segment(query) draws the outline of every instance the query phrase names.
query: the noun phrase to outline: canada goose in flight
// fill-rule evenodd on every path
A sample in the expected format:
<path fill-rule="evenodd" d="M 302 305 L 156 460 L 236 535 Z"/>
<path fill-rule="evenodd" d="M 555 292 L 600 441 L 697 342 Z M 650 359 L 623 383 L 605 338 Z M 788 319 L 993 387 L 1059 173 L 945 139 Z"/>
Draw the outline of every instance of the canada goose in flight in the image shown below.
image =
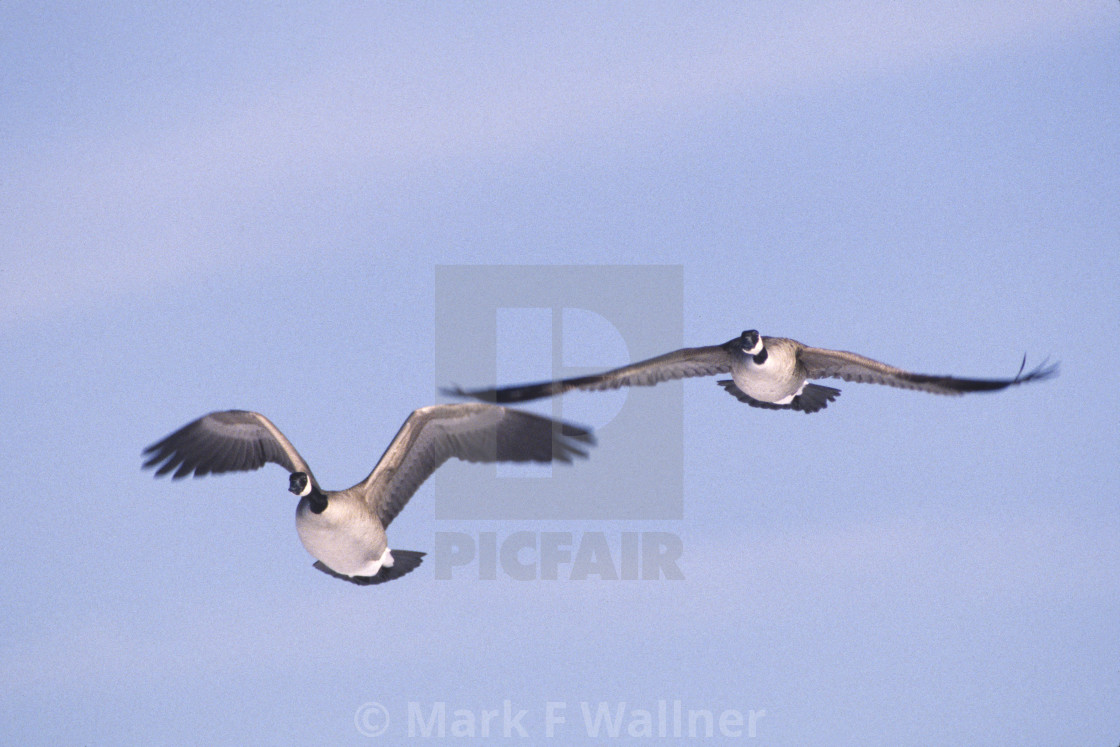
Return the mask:
<path fill-rule="evenodd" d="M 441 390 L 445 394 L 501 403 L 524 402 L 573 390 L 604 390 L 627 386 L 648 386 L 672 379 L 731 373 L 732 378 L 716 382 L 741 401 L 753 407 L 794 410 L 809 413 L 818 412 L 839 395 L 840 389 L 808 383 L 809 379 L 838 378 L 848 381 L 874 383 L 941 394 L 958 395 L 970 392 L 994 391 L 1055 375 L 1059 366 L 1043 364 L 1024 375 L 1025 357 L 1018 373 L 1013 379 L 972 379 L 912 373 L 850 352 L 811 347 L 787 338 L 761 336 L 756 330 L 747 330 L 737 337 L 721 345 L 683 349 L 598 374 L 561 380 L 497 388 L 466 390 L 456 387 Z"/>
<path fill-rule="evenodd" d="M 401 576 L 418 566 L 424 553 L 389 550 L 385 530 L 423 482 L 450 457 L 472 462 L 571 462 L 574 457 L 587 457 L 585 449 L 595 443 L 590 430 L 537 415 L 489 404 L 463 403 L 427 406 L 410 414 L 369 476 L 348 490 L 322 491 L 304 459 L 269 419 L 259 413 L 239 410 L 213 412 L 190 423 L 144 450 L 144 468 L 156 468 L 156 478 L 174 471 L 171 478 L 260 469 L 266 462 L 276 463 L 290 472 L 289 491 L 301 497 L 296 510 L 296 528 L 303 546 L 316 560 L 314 567 L 329 574 L 359 584 L 381 583 Z"/>

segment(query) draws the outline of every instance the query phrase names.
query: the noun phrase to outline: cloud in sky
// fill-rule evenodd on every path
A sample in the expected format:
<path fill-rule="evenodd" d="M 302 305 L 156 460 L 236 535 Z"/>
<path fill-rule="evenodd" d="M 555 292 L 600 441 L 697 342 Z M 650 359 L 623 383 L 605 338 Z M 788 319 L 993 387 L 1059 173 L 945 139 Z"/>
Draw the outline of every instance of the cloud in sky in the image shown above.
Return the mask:
<path fill-rule="evenodd" d="M 1050 516 L 1018 516 L 939 525 L 890 517 L 880 520 L 795 532 L 737 532 L 735 538 L 687 538 L 682 564 L 695 606 L 659 608 L 658 624 L 673 637 L 689 635 L 701 614 L 711 635 L 733 635 L 741 628 L 743 609 L 726 603 L 729 589 L 749 603 L 751 624 L 761 629 L 814 618 L 825 610 L 841 618 L 885 593 L 912 587 L 912 597 L 893 599 L 890 604 L 952 616 L 1013 611 L 1023 606 L 1051 609 L 1108 599 L 1114 582 L 1111 568 L 1100 560 L 1098 548 L 1110 545 L 1117 527 L 1075 519 L 1056 524 Z M 339 620 L 359 620 L 370 614 L 359 594 L 336 594 L 325 584 L 316 588 L 323 596 L 309 601 L 279 626 L 273 605 L 275 589 L 267 584 L 256 597 L 236 599 L 231 605 L 181 615 L 171 610 L 157 632 L 145 617 L 133 625 L 96 605 L 89 605 L 87 618 L 42 628 L 36 645 L 9 652 L 9 696 L 28 686 L 45 691 L 79 689 L 99 677 L 125 679 L 136 672 L 138 660 L 161 673 L 188 666 L 218 673 L 228 666 L 229 640 L 281 666 L 291 657 L 287 648 L 310 619 L 314 628 L 329 628 Z M 480 581 L 469 574 L 449 581 L 434 581 L 430 569 L 378 600 L 387 613 L 401 603 L 408 606 L 406 617 L 425 619 L 442 631 L 441 610 L 471 608 L 480 597 L 498 618 L 516 618 L 525 594 L 551 596 L 558 616 L 647 605 L 677 582 L 541 581 Z M 436 666 L 460 644 L 454 620 L 421 651 L 409 636 L 389 636 L 377 643 L 377 660 Z M 641 639 L 645 619 L 626 617 L 610 621 L 621 636 Z M 173 638 L 212 642 L 184 662 L 177 645 L 166 644 L 169 628 Z M 369 632 L 362 626 L 340 635 L 364 638 Z M 298 562 L 290 570 L 319 581 Z"/>
<path fill-rule="evenodd" d="M 734 5 L 720 18 L 692 18 L 684 10 L 643 21 L 589 15 L 570 9 L 553 9 L 551 19 L 528 13 L 489 18 L 450 17 L 439 20 L 441 44 L 430 41 L 432 29 L 411 18 L 402 37 L 370 46 L 358 29 L 401 19 L 365 18 L 351 27 L 327 26 L 309 68 L 274 79 L 228 80 L 228 89 L 205 95 L 183 87 L 183 109 L 121 119 L 86 117 L 91 126 L 81 138 L 51 143 L 10 143 L 7 149 L 2 231 L 6 269 L 0 292 L 0 318 L 4 325 L 107 295 L 124 295 L 214 270 L 281 257 L 283 250 L 254 239 L 244 226 L 277 219 L 293 193 L 338 189 L 373 178 L 397 185 L 419 164 L 473 164 L 515 159 L 541 148 L 552 149 L 632 130 L 633 122 L 660 122 L 666 115 L 729 102 L 797 99 L 827 86 L 934 65 L 959 64 L 986 54 L 1053 43 L 1094 26 L 1095 10 L 1051 2 L 1025 8 L 995 3 L 910 7 L 879 3 L 860 7 L 825 5 L 787 7 L 761 21 Z M 205 87 L 209 82 L 187 80 L 176 85 Z M 174 107 L 173 94 L 155 106 Z"/>

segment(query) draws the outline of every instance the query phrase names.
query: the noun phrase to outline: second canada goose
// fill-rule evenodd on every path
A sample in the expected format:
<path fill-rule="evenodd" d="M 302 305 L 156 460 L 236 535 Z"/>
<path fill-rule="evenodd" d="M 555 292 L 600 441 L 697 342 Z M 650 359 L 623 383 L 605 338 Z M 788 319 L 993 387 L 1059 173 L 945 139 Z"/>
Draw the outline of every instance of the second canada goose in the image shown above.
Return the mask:
<path fill-rule="evenodd" d="M 466 390 L 456 387 L 442 390 L 446 394 L 502 403 L 524 402 L 573 390 L 604 390 L 627 386 L 647 386 L 673 379 L 731 373 L 732 378 L 716 382 L 739 400 L 754 407 L 793 410 L 810 413 L 823 409 L 840 394 L 840 389 L 808 383 L 808 379 L 835 378 L 856 382 L 874 383 L 941 394 L 958 395 L 971 392 L 992 391 L 1055 376 L 1059 366 L 1043 364 L 1024 374 L 1025 358 L 1018 374 L 1012 379 L 975 379 L 912 373 L 851 352 L 811 347 L 791 339 L 761 336 L 757 330 L 749 330 L 721 345 L 683 349 L 598 374 L 561 380 L 497 388 Z"/>
<path fill-rule="evenodd" d="M 316 560 L 314 567 L 329 574 L 359 584 L 378 583 L 402 576 L 420 564 L 423 553 L 389 550 L 385 530 L 423 482 L 450 457 L 473 462 L 571 462 L 574 457 L 587 457 L 584 449 L 595 443 L 590 430 L 541 416 L 489 404 L 465 403 L 424 407 L 410 414 L 368 477 L 352 487 L 341 491 L 323 491 L 303 458 L 274 424 L 260 413 L 237 410 L 213 412 L 190 423 L 144 450 L 146 468 L 156 468 L 155 477 L 172 473 L 172 479 L 233 471 L 253 471 L 272 461 L 290 472 L 288 490 L 300 497 L 296 512 L 296 528 L 302 544 Z"/>

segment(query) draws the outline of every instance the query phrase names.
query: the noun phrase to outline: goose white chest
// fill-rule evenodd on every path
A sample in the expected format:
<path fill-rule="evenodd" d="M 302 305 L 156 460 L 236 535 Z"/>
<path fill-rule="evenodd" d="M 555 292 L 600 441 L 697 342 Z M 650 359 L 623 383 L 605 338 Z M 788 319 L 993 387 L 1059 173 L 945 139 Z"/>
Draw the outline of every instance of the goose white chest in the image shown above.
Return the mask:
<path fill-rule="evenodd" d="M 312 511 L 310 502 L 306 497 L 301 499 L 296 509 L 296 529 L 302 544 L 309 553 L 337 573 L 349 576 L 374 576 L 383 567 L 392 566 L 393 560 L 388 548 L 385 533 L 379 522 L 361 505 L 361 501 L 343 493 L 329 495 L 326 509 L 319 513 Z"/>
<path fill-rule="evenodd" d="M 796 351 L 787 346 L 771 344 L 765 348 L 766 354 L 761 364 L 755 361 L 756 356 L 742 350 L 735 358 L 731 373 L 736 386 L 747 395 L 759 401 L 777 404 L 788 404 L 805 389 L 806 378 L 798 363 Z"/>

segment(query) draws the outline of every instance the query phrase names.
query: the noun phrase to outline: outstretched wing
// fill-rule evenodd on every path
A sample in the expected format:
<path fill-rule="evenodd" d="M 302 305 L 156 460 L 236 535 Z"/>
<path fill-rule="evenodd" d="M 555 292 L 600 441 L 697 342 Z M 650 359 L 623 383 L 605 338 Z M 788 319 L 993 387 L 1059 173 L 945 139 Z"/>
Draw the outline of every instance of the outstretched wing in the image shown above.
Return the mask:
<path fill-rule="evenodd" d="M 1045 361 L 1033 370 L 1024 374 L 1025 356 L 1018 375 L 1009 379 L 976 379 L 912 373 L 851 352 L 831 350 L 802 346 L 798 354 L 809 378 L 838 378 L 848 381 L 880 384 L 941 394 L 957 395 L 971 392 L 996 391 L 1012 386 L 1053 377 L 1058 373 L 1058 364 Z"/>
<path fill-rule="evenodd" d="M 498 388 L 466 390 L 456 387 L 442 389 L 443 394 L 472 398 L 488 402 L 509 403 L 523 402 L 560 394 L 574 389 L 587 390 L 605 390 L 628 386 L 650 386 L 667 380 L 730 373 L 733 359 L 728 347 L 737 339 L 723 345 L 681 349 L 673 352 L 598 374 L 559 380 Z"/>
<path fill-rule="evenodd" d="M 190 423 L 144 450 L 143 454 L 148 457 L 142 468 L 156 468 L 155 476 L 162 476 L 174 471 L 171 478 L 180 479 L 192 473 L 197 476 L 235 471 L 249 471 L 258 469 L 268 462 L 279 464 L 290 472 L 304 471 L 317 486 L 306 463 L 289 441 L 270 420 L 256 412 L 231 410 L 210 413 Z"/>
<path fill-rule="evenodd" d="M 452 457 L 473 462 L 570 462 L 576 457 L 587 457 L 586 449 L 594 444 L 594 437 L 588 429 L 534 414 L 483 403 L 463 403 L 430 406 L 416 410 L 408 417 L 373 471 L 359 486 L 383 525 L 387 527 L 420 486 L 439 466 Z"/>

